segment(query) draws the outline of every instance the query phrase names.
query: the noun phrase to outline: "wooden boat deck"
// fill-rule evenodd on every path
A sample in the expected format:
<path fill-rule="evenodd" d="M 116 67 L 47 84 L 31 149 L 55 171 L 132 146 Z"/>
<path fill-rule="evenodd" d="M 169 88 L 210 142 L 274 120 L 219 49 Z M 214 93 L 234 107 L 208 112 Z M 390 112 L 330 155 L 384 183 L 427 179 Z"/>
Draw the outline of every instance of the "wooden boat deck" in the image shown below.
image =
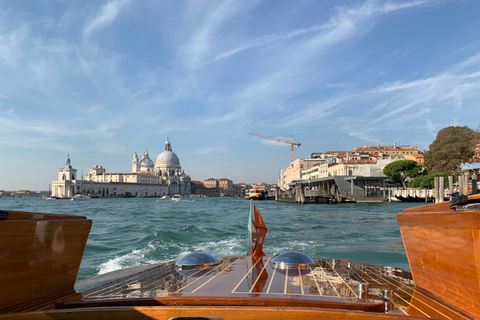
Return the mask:
<path fill-rule="evenodd" d="M 121 270 L 78 282 L 75 289 L 80 293 L 56 303 L 56 308 L 61 309 L 130 306 L 206 306 L 247 306 L 296 307 L 351 310 L 371 312 L 394 316 L 408 316 L 422 318 L 447 319 L 471 319 L 428 296 L 415 290 L 410 272 L 399 268 L 387 267 L 356 263 L 345 260 L 335 260 L 315 259 L 316 264 L 306 269 L 288 267 L 283 269 L 270 263 L 270 257 L 265 257 L 255 260 L 245 257 L 228 257 L 218 266 L 184 270 L 178 269 L 173 262 Z M 382 289 L 393 290 L 394 298 L 390 301 L 382 299 Z M 359 283 L 368 283 L 368 292 L 359 291 Z"/>

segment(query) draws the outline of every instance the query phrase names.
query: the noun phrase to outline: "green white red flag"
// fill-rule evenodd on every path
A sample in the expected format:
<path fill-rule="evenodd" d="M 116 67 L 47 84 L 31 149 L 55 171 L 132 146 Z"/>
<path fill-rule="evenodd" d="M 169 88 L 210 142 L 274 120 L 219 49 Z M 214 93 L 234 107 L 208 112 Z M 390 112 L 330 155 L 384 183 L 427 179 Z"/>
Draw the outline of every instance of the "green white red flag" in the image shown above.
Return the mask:
<path fill-rule="evenodd" d="M 253 204 L 253 200 L 250 200 L 250 205 L 248 218 L 247 235 L 247 256 L 260 257 L 265 255 L 262 249 L 265 237 L 268 231 L 266 226 L 257 208 Z"/>

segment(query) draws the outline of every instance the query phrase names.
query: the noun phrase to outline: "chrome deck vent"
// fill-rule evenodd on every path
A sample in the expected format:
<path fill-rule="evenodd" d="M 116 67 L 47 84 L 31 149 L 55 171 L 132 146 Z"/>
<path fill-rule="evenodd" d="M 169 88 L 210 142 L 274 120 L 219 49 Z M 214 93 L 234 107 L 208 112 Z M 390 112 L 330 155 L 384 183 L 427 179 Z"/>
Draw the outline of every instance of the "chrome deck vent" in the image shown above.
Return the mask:
<path fill-rule="evenodd" d="M 281 268 L 292 267 L 298 267 L 302 269 L 306 269 L 307 267 L 315 264 L 315 261 L 306 254 L 300 251 L 296 250 L 289 250 L 281 252 L 272 258 L 271 263 L 276 266 Z"/>
<path fill-rule="evenodd" d="M 222 262 L 222 258 L 211 251 L 196 251 L 188 254 L 183 257 L 176 262 L 176 267 L 183 269 L 190 269 L 197 268 L 206 267 L 219 264 Z"/>

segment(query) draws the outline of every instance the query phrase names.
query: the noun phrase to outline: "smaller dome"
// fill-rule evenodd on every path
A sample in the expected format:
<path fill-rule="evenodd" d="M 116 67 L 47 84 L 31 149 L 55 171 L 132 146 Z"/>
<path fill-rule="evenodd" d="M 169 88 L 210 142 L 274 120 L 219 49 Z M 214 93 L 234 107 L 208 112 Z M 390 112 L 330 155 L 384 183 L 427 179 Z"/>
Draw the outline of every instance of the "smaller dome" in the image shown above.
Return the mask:
<path fill-rule="evenodd" d="M 143 168 L 152 168 L 154 167 L 154 163 L 153 162 L 149 157 L 148 150 L 143 156 L 141 161 L 140 162 L 140 167 Z"/>
<path fill-rule="evenodd" d="M 154 164 L 152 160 L 148 158 L 149 159 L 142 159 L 142 161 L 140 163 L 140 167 L 145 168 L 153 168 L 154 166 Z"/>

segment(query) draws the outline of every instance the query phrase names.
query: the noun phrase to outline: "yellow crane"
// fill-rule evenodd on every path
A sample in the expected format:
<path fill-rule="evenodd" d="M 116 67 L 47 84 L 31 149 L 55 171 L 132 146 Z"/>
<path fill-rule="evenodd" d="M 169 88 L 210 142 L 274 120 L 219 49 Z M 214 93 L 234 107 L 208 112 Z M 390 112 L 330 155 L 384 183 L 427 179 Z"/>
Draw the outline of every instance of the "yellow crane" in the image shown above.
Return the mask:
<path fill-rule="evenodd" d="M 293 142 L 293 134 L 291 137 L 291 141 L 290 141 L 283 139 L 269 136 L 253 132 L 249 132 L 249 134 L 272 140 L 285 143 L 290 144 L 291 158 L 291 162 L 293 162 L 294 158 L 294 150 L 293 146 L 295 146 L 300 147 L 301 145 L 302 144 Z"/>

